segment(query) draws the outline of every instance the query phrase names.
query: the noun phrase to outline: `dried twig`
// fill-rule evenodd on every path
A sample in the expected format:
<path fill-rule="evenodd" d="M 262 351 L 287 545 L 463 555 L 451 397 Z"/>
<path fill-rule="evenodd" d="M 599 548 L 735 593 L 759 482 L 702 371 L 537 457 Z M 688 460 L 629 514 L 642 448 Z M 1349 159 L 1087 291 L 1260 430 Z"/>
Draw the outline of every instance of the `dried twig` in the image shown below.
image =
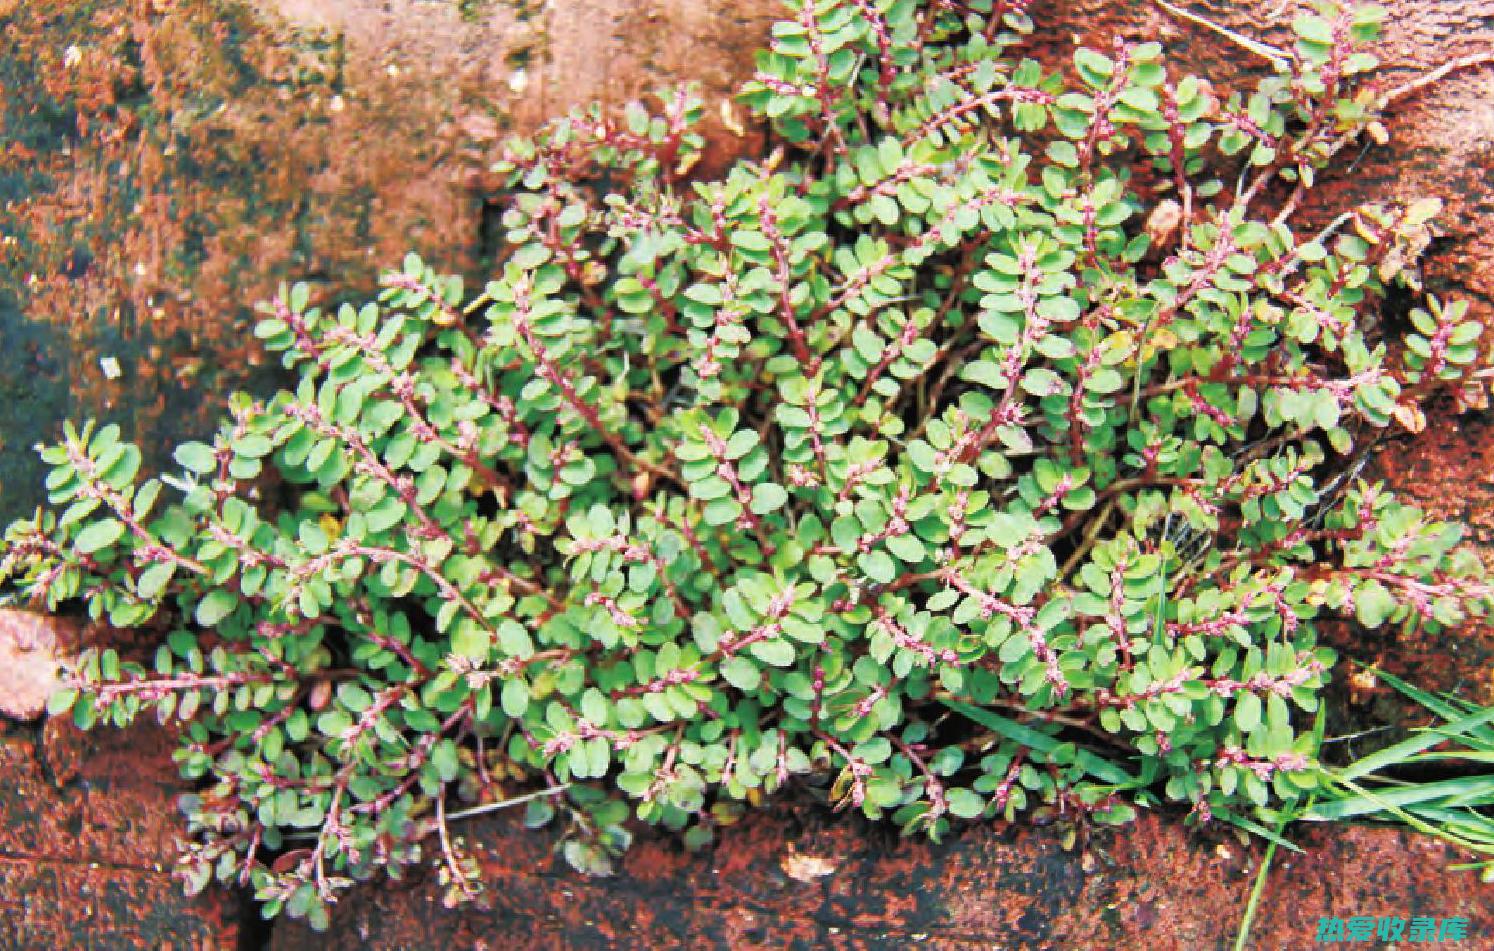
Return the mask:
<path fill-rule="evenodd" d="M 1283 68 L 1289 65 L 1292 60 L 1291 55 L 1277 48 L 1248 37 L 1164 0 L 1153 0 L 1156 4 L 1175 16 L 1205 28 L 1227 39 L 1244 49 L 1269 60 L 1278 68 Z"/>

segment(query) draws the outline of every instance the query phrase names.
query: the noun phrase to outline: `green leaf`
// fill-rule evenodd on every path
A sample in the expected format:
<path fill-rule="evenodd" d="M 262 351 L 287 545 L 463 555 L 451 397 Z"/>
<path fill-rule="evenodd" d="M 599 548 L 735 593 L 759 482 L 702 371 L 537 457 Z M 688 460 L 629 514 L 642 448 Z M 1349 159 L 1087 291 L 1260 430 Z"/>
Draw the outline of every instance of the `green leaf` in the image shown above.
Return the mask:
<path fill-rule="evenodd" d="M 1324 45 L 1332 45 L 1334 41 L 1332 26 L 1329 22 L 1321 17 L 1303 14 L 1297 17 L 1292 24 L 1294 32 L 1305 40 Z"/>
<path fill-rule="evenodd" d="M 319 732 L 330 737 L 340 737 L 352 727 L 354 721 L 346 711 L 333 709 L 325 712 L 318 717 L 317 726 Z"/>
<path fill-rule="evenodd" d="M 155 562 L 143 569 L 136 583 L 136 593 L 139 598 L 145 601 L 153 601 L 159 598 L 174 575 L 176 564 L 169 562 Z"/>
<path fill-rule="evenodd" d="M 234 611 L 239 603 L 238 597 L 230 591 L 221 588 L 209 591 L 198 604 L 195 613 L 196 623 L 203 627 L 213 627 Z"/>
<path fill-rule="evenodd" d="M 500 698 L 501 708 L 505 714 L 512 718 L 519 718 L 524 716 L 527 711 L 530 700 L 530 691 L 527 684 L 522 678 L 514 677 L 503 682 Z"/>
<path fill-rule="evenodd" d="M 725 453 L 727 459 L 733 461 L 739 460 L 759 444 L 759 438 L 756 432 L 749 430 L 734 432 L 726 442 Z"/>
<path fill-rule="evenodd" d="M 437 742 L 431 751 L 430 762 L 443 782 L 451 782 L 457 778 L 460 772 L 460 761 L 458 749 L 454 741 L 449 738 L 443 738 Z"/>
<path fill-rule="evenodd" d="M 1033 368 L 1026 372 L 1022 380 L 1022 388 L 1029 393 L 1039 397 L 1062 393 L 1066 388 L 1061 378 L 1054 372 L 1045 368 Z"/>
<path fill-rule="evenodd" d="M 528 630 L 522 625 L 514 621 L 506 619 L 498 625 L 499 644 L 503 651 L 510 656 L 526 660 L 534 654 L 534 646 Z"/>
<path fill-rule="evenodd" d="M 972 819 L 981 815 L 986 806 L 986 799 L 972 790 L 963 788 L 955 788 L 947 791 L 946 798 L 949 809 L 952 814 L 959 818 Z"/>
<path fill-rule="evenodd" d="M 849 552 L 856 550 L 858 541 L 862 532 L 862 527 L 859 521 L 850 516 L 844 516 L 836 519 L 832 524 L 830 531 L 832 540 L 839 549 Z"/>
<path fill-rule="evenodd" d="M 292 311 L 296 313 L 304 312 L 309 300 L 309 286 L 304 283 L 297 283 L 291 288 L 288 302 Z"/>
<path fill-rule="evenodd" d="M 1372 580 L 1359 587 L 1355 597 L 1356 617 L 1363 626 L 1374 628 L 1383 625 L 1398 607 L 1398 603 L 1388 589 L 1377 580 Z"/>
<path fill-rule="evenodd" d="M 58 716 L 69 711 L 73 706 L 79 695 L 79 691 L 72 688 L 62 688 L 52 692 L 47 699 L 46 711 L 49 716 Z"/>
<path fill-rule="evenodd" d="M 694 302 L 710 306 L 720 305 L 722 301 L 720 288 L 713 284 L 696 284 L 690 286 L 685 292 L 685 296 Z"/>
<path fill-rule="evenodd" d="M 1262 703 L 1260 697 L 1251 691 L 1243 691 L 1237 695 L 1235 702 L 1235 711 L 1234 715 L 1235 723 L 1242 733 L 1250 733 L 1254 731 L 1261 725 L 1262 711 Z"/>
<path fill-rule="evenodd" d="M 858 565 L 866 576 L 873 581 L 883 584 L 891 583 L 897 576 L 897 568 L 892 558 L 882 551 L 872 551 L 860 555 L 857 560 Z"/>
<path fill-rule="evenodd" d="M 748 659 L 739 655 L 728 659 L 722 664 L 720 669 L 723 676 L 731 685 L 742 691 L 752 691 L 757 687 L 760 681 L 760 673 L 757 667 Z"/>
<path fill-rule="evenodd" d="M 926 554 L 924 546 L 915 535 L 909 533 L 890 537 L 886 541 L 887 548 L 902 561 L 915 564 L 923 560 Z"/>
<path fill-rule="evenodd" d="M 87 525 L 75 538 L 73 547 L 79 554 L 88 555 L 114 544 L 123 535 L 125 527 L 118 519 L 107 518 Z"/>
<path fill-rule="evenodd" d="M 365 518 L 369 531 L 377 534 L 385 532 L 400 522 L 403 518 L 407 510 L 405 502 L 393 497 L 386 497 L 379 505 L 365 513 Z"/>
<path fill-rule="evenodd" d="M 459 656 L 478 661 L 485 661 L 488 657 L 492 644 L 491 634 L 468 619 L 464 619 L 452 630 L 451 645 L 452 652 Z"/>
<path fill-rule="evenodd" d="M 337 694 L 339 702 L 352 713 L 360 713 L 372 705 L 373 697 L 362 687 L 353 683 L 343 683 L 338 687 Z"/>
<path fill-rule="evenodd" d="M 795 650 L 789 642 L 780 638 L 773 638 L 755 642 L 749 647 L 755 657 L 764 662 L 777 667 L 787 667 L 793 665 L 795 658 Z"/>
<path fill-rule="evenodd" d="M 751 510 L 756 515 L 766 515 L 781 508 L 788 498 L 788 492 L 779 485 L 772 483 L 764 483 L 754 486 Z"/>
<path fill-rule="evenodd" d="M 271 441 L 263 436 L 255 434 L 246 434 L 235 440 L 232 445 L 235 454 L 241 457 L 253 459 L 260 458 L 269 454 L 273 448 Z"/>
<path fill-rule="evenodd" d="M 733 498 L 720 498 L 708 503 L 703 510 L 703 518 L 707 525 L 718 526 L 734 523 L 743 513 L 741 505 Z"/>
<path fill-rule="evenodd" d="M 209 446 L 199 442 L 187 442 L 177 448 L 174 454 L 175 460 L 186 469 L 195 473 L 204 474 L 214 472 L 218 466 L 215 451 Z"/>

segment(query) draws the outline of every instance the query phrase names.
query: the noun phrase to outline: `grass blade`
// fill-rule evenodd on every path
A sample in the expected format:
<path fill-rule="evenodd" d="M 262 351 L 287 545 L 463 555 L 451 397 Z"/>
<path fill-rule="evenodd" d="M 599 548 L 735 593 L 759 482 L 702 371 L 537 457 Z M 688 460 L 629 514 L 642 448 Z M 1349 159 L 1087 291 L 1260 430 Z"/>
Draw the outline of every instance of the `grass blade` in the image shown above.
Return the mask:
<path fill-rule="evenodd" d="M 944 700 L 944 704 L 952 710 L 1020 744 L 1041 752 L 1050 753 L 1062 744 L 1057 738 L 995 713 L 960 701 Z M 1091 775 L 1105 782 L 1121 786 L 1137 786 L 1141 784 L 1139 779 L 1112 762 L 1080 747 L 1074 760 Z"/>
<path fill-rule="evenodd" d="M 1352 780 L 1403 762 L 1411 756 L 1422 752 L 1433 746 L 1464 733 L 1471 733 L 1481 726 L 1494 720 L 1494 706 L 1474 714 L 1462 717 L 1436 730 L 1425 730 L 1401 742 L 1397 743 L 1357 760 L 1336 774 L 1339 778 Z"/>
<path fill-rule="evenodd" d="M 1352 777 L 1328 774 L 1358 794 L 1315 804 L 1303 812 L 1301 818 L 1311 821 L 1330 821 L 1382 812 L 1392 807 L 1402 807 L 1444 800 L 1443 806 L 1469 806 L 1494 804 L 1494 776 L 1462 778 L 1412 785 L 1391 789 L 1366 790 L 1354 783 Z"/>
<path fill-rule="evenodd" d="M 1455 721 L 1478 709 L 1477 705 L 1456 698 L 1446 699 L 1416 687 L 1387 672 L 1371 667 L 1366 669 L 1375 676 L 1388 683 L 1403 694 L 1449 721 Z M 1476 731 L 1475 735 L 1483 742 L 1494 743 L 1494 727 Z"/>
<path fill-rule="evenodd" d="M 1234 947 L 1234 951 L 1244 951 L 1266 882 L 1269 870 L 1279 843 L 1296 848 L 1281 836 L 1287 824 L 1294 819 L 1295 814 L 1290 806 L 1282 812 L 1274 834 L 1270 835 L 1270 839 L 1249 896 L 1244 914 Z"/>

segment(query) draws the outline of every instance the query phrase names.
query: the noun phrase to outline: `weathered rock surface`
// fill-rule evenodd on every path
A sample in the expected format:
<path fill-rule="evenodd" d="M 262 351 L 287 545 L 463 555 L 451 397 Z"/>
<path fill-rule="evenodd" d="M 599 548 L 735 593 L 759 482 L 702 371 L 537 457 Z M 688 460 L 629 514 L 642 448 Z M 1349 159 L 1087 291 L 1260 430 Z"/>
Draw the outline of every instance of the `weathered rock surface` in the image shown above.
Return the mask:
<path fill-rule="evenodd" d="M 251 336 L 254 302 L 270 297 L 281 281 L 306 280 L 339 294 L 369 291 L 377 273 L 414 249 L 452 271 L 478 277 L 492 252 L 481 174 L 497 141 L 595 99 L 616 104 L 669 82 L 696 81 L 708 103 L 717 146 L 699 168 L 708 174 L 736 150 L 716 119 L 718 101 L 745 75 L 775 13 L 773 3 L 597 0 L 0 0 L 0 354 L 0 397 L 6 409 L 0 431 L 0 522 L 27 513 L 41 500 L 42 470 L 30 447 L 57 436 L 63 418 L 99 417 L 120 423 L 158 465 L 178 440 L 210 430 L 227 392 L 237 388 L 271 389 L 278 378 Z"/>
<path fill-rule="evenodd" d="M 754 948 L 1122 949 L 1199 951 L 1232 945 L 1262 851 L 1229 838 L 1197 837 L 1174 822 L 1150 816 L 1125 829 L 1094 834 L 1080 849 L 1065 852 L 1054 829 L 975 827 L 940 846 L 896 836 L 812 807 L 759 812 L 727 831 L 712 850 L 690 857 L 665 838 L 641 842 L 626 856 L 616 879 L 581 879 L 551 849 L 554 839 L 507 820 L 477 821 L 466 832 L 484 871 L 489 907 L 443 908 L 434 875 L 406 884 L 362 888 L 337 906 L 329 934 L 318 935 L 293 922 L 276 925 L 270 946 L 277 951 L 435 947 L 568 949 L 616 947 L 749 949 Z M 1305 836 L 1306 854 L 1277 860 L 1270 873 L 1251 947 L 1266 949 L 1310 948 L 1320 916 L 1467 916 L 1470 936 L 1494 934 L 1494 893 L 1471 877 L 1441 871 L 1455 856 L 1431 840 L 1385 829 L 1339 828 Z"/>
<path fill-rule="evenodd" d="M 188 899 L 171 875 L 181 823 L 174 799 L 181 790 L 170 757 L 171 744 L 160 730 L 144 727 L 82 735 L 63 720 L 52 719 L 39 731 L 12 726 L 0 733 L 0 899 L 0 947 L 11 949 L 235 949 L 242 910 L 238 897 L 218 890 Z"/>

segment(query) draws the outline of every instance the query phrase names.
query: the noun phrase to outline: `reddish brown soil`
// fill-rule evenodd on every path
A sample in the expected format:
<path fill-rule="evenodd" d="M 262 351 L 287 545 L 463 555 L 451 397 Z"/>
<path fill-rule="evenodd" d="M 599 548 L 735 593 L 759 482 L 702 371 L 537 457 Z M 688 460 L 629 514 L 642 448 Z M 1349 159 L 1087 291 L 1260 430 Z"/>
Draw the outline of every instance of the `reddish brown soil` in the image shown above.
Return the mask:
<path fill-rule="evenodd" d="M 231 949 L 236 947 L 242 909 L 238 897 L 217 890 L 189 899 L 171 875 L 182 823 L 174 802 L 181 789 L 170 760 L 171 742 L 158 730 L 144 727 L 82 735 L 63 720 L 50 720 L 36 729 L 12 726 L 0 733 L 0 902 L 0 947 L 15 949 Z"/>
<path fill-rule="evenodd" d="M 808 807 L 781 807 L 755 814 L 727 832 L 714 850 L 688 857 L 666 838 L 635 844 L 615 879 L 579 879 L 552 850 L 554 839 L 505 820 L 477 822 L 467 831 L 486 875 L 488 907 L 445 910 L 433 875 L 409 885 L 366 888 L 337 908 L 329 935 L 317 935 L 294 923 L 276 926 L 273 949 L 472 948 L 910 948 L 1152 949 L 1190 951 L 1228 947 L 1233 941 L 1261 850 L 1227 837 L 1196 837 L 1171 820 L 1148 816 L 1130 827 L 1093 835 L 1084 847 L 1066 852 L 1055 829 L 974 827 L 942 845 L 906 839 Z M 1470 934 L 1494 935 L 1494 896 L 1470 875 L 1450 876 L 1440 870 L 1454 856 L 1435 842 L 1396 831 L 1340 827 L 1304 835 L 1305 853 L 1273 865 L 1252 947 L 1297 950 L 1311 945 L 1320 915 L 1470 916 Z M 829 874 L 802 882 L 790 874 L 804 868 Z"/>

